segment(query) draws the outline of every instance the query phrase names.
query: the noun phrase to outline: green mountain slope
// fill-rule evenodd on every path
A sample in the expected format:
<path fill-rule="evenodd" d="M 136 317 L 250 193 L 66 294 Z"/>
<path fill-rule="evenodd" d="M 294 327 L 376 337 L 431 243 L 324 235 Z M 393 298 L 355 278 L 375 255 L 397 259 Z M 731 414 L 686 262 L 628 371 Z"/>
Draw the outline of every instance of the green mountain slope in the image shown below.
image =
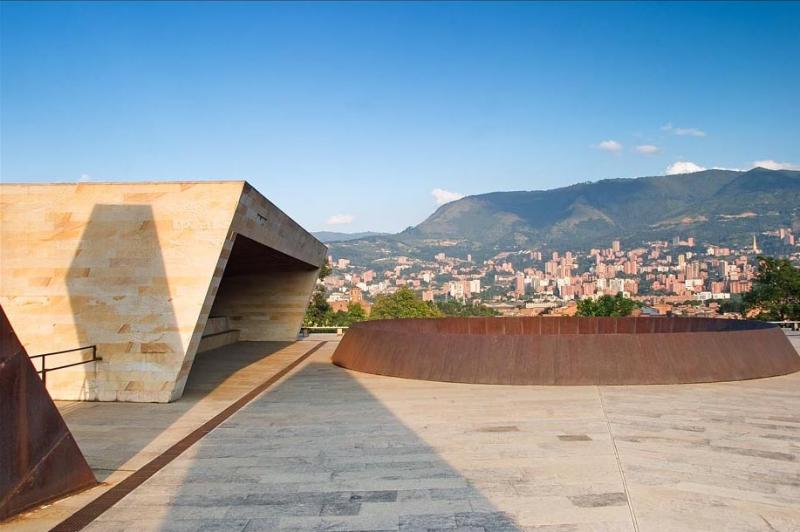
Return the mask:
<path fill-rule="evenodd" d="M 678 226 L 692 226 L 693 230 L 714 233 L 737 215 L 752 210 L 762 217 L 774 212 L 788 223 L 800 206 L 800 171 L 775 171 L 757 168 L 747 172 L 713 170 L 681 175 L 607 180 L 545 191 L 501 192 L 472 196 L 444 205 L 421 224 L 399 235 L 402 239 L 468 239 L 480 245 L 517 242 L 523 240 L 531 245 L 546 242 L 589 241 L 598 238 L 631 238 L 661 233 L 666 229 Z"/>
<path fill-rule="evenodd" d="M 446 240 L 448 246 L 480 252 L 506 248 L 545 246 L 574 249 L 608 244 L 613 238 L 631 242 L 691 235 L 700 241 L 723 243 L 741 243 L 752 237 L 751 233 L 800 223 L 800 171 L 755 169 L 749 171 L 711 170 L 689 174 L 606 180 L 543 191 L 498 192 L 471 196 L 443 205 L 423 222 L 396 235 L 369 238 L 346 243 L 351 254 L 375 257 L 392 252 L 426 254 Z"/>

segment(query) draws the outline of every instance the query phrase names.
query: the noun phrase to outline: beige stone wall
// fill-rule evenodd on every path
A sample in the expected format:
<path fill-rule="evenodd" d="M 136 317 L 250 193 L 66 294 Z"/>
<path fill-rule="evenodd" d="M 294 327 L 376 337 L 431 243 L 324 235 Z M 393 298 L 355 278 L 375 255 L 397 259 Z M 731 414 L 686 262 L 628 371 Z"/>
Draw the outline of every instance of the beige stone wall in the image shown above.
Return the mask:
<path fill-rule="evenodd" d="M 0 186 L 0 302 L 30 355 L 95 344 L 103 361 L 48 374 L 48 389 L 54 398 L 163 402 L 180 398 L 237 231 L 317 267 L 324 260 L 325 247 L 243 181 L 190 183 L 97 183 Z M 51 360 L 48 365 L 58 365 L 81 359 L 78 353 Z"/>

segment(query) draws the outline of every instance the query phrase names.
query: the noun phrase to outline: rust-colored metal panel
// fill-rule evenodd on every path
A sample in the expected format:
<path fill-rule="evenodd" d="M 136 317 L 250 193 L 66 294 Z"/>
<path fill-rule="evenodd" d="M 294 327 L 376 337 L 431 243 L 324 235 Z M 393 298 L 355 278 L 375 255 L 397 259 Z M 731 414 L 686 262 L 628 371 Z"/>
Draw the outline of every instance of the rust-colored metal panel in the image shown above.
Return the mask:
<path fill-rule="evenodd" d="M 510 317 L 505 320 L 505 333 L 509 335 L 520 335 L 523 333 L 522 318 L 518 317 Z"/>
<path fill-rule="evenodd" d="M 569 317 L 558 317 L 559 325 L 559 335 L 571 335 L 576 334 L 580 331 L 578 331 L 579 320 Z"/>
<path fill-rule="evenodd" d="M 596 318 L 592 317 L 588 317 L 582 320 L 578 320 L 578 332 L 581 334 L 598 334 L 598 323 Z"/>
<path fill-rule="evenodd" d="M 615 324 L 615 329 L 617 334 L 636 334 L 635 325 L 635 318 L 627 318 L 623 319 L 615 318 L 611 318 Z"/>
<path fill-rule="evenodd" d="M 437 329 L 441 332 L 445 332 L 457 334 L 469 334 L 469 320 L 464 320 L 444 320 L 440 322 L 437 322 Z"/>
<path fill-rule="evenodd" d="M 655 325 L 654 332 L 659 333 L 665 333 L 672 332 L 672 325 L 675 320 L 665 319 L 660 319 L 656 320 L 653 320 Z"/>
<path fill-rule="evenodd" d="M 558 318 L 554 317 L 544 319 L 540 318 L 537 320 L 540 324 L 540 334 L 545 335 L 558 335 Z"/>
<path fill-rule="evenodd" d="M 611 319 L 595 318 L 597 323 L 598 331 L 599 334 L 613 334 L 617 333 L 617 319 Z"/>
<path fill-rule="evenodd" d="M 485 328 L 487 336 L 492 336 L 501 335 L 505 334 L 505 319 L 491 318 L 482 318 L 485 324 Z"/>
<path fill-rule="evenodd" d="M 348 330 L 333 356 L 333 362 L 345 368 L 383 375 L 434 381 L 492 384 L 536 384 L 583 385 L 664 384 L 731 381 L 782 375 L 800 370 L 800 358 L 780 328 L 763 322 L 701 318 L 638 317 L 631 318 L 527 317 L 523 318 L 455 318 L 370 321 L 356 324 Z"/>
<path fill-rule="evenodd" d="M 0 465 L 0 521 L 46 501 L 95 485 L 96 479 L 52 400 L 47 392 L 27 354 L 10 325 L 4 311 L 0 308 Z"/>

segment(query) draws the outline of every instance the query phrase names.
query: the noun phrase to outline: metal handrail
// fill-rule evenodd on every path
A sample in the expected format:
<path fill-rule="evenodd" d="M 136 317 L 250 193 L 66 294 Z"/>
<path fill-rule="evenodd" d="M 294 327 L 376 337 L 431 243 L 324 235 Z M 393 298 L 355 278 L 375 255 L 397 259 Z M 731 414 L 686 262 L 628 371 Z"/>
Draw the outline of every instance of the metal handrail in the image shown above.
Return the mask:
<path fill-rule="evenodd" d="M 41 374 L 42 382 L 46 387 L 46 374 L 53 371 L 66 368 L 98 361 L 102 361 L 102 357 L 97 357 L 97 345 L 92 345 L 81 347 L 30 356 L 29 359 L 41 358 L 41 369 L 36 372 Z M 87 360 L 51 368 L 46 368 L 46 357 L 49 356 L 85 350 L 90 349 L 92 350 L 92 358 Z"/>
<path fill-rule="evenodd" d="M 300 333 L 301 337 L 305 337 L 309 335 L 304 333 L 309 333 L 314 330 L 335 330 L 337 335 L 342 335 L 344 330 L 348 329 L 348 326 L 301 326 Z"/>

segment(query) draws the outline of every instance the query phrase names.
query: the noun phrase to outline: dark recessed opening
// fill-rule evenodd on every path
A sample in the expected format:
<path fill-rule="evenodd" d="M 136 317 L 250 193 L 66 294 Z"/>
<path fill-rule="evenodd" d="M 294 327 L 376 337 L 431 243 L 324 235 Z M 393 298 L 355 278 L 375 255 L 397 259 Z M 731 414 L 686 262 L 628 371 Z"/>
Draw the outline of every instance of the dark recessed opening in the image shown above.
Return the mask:
<path fill-rule="evenodd" d="M 224 274 L 226 276 L 236 276 L 288 271 L 307 270 L 315 270 L 315 267 L 241 235 L 237 235 Z"/>

